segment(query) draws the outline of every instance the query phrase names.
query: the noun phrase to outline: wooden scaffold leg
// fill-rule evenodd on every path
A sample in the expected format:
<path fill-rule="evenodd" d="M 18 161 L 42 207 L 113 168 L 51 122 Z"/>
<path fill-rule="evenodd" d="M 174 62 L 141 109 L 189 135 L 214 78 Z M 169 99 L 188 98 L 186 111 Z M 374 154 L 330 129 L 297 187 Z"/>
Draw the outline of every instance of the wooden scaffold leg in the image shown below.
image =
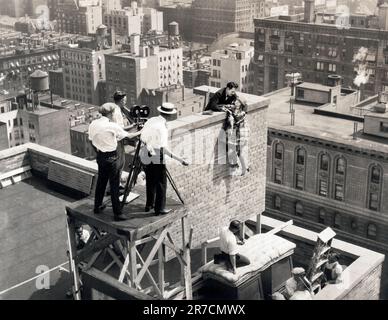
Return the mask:
<path fill-rule="evenodd" d="M 76 232 L 75 223 L 73 219 L 68 216 L 67 217 L 67 230 L 68 242 L 69 252 L 70 268 L 73 275 L 74 293 L 74 299 L 77 300 L 81 300 L 81 293 L 80 291 L 81 285 L 78 267 L 78 265 L 75 260 L 77 255 L 76 238 Z"/>

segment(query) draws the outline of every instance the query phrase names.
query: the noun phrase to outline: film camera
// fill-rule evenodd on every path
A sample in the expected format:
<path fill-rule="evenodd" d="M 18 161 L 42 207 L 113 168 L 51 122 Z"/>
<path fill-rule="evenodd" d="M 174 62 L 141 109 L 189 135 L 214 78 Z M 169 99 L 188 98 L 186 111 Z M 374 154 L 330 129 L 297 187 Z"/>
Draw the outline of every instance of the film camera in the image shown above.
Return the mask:
<path fill-rule="evenodd" d="M 128 120 L 132 123 L 136 124 L 138 130 L 142 129 L 145 123 L 148 119 L 150 114 L 150 108 L 146 105 L 135 105 L 130 108 L 125 108 L 124 113 Z"/>

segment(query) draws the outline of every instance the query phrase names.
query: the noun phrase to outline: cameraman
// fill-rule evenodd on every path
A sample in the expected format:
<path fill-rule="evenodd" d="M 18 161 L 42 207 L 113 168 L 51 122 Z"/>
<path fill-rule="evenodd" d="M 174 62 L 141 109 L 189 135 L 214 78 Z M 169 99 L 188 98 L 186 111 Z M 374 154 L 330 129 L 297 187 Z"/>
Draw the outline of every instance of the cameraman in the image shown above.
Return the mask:
<path fill-rule="evenodd" d="M 168 136 L 167 121 L 171 121 L 177 112 L 174 105 L 171 103 L 163 103 L 158 109 L 160 115 L 149 119 L 144 125 L 140 139 L 144 145 L 143 146 L 140 153 L 140 159 L 145 168 L 146 180 L 146 201 L 145 212 L 149 212 L 153 207 L 156 215 L 168 214 L 171 210 L 165 208 L 166 204 L 167 178 L 165 160 L 164 156 L 166 155 L 180 162 L 185 166 L 189 165 L 186 160 L 172 153 L 168 148 Z"/>

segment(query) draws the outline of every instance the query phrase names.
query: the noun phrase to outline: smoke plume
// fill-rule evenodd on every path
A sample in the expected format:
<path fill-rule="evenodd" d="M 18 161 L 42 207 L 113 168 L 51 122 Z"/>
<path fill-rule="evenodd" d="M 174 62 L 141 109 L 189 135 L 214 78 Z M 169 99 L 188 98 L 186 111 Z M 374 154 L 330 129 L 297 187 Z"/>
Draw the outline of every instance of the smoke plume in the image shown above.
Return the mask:
<path fill-rule="evenodd" d="M 355 70 L 357 73 L 357 75 L 353 81 L 356 86 L 359 87 L 363 84 L 366 84 L 369 80 L 369 72 L 367 68 L 367 63 L 366 59 L 368 54 L 368 49 L 363 47 L 361 47 L 358 52 L 355 56 L 353 60 L 353 63 L 355 63 Z"/>

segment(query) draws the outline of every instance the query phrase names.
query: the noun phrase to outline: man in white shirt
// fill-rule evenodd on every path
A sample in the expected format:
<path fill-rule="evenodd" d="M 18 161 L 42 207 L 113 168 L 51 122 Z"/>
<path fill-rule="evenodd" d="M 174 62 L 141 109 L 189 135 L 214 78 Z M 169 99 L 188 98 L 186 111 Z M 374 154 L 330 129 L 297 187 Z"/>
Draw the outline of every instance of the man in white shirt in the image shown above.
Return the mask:
<path fill-rule="evenodd" d="M 93 121 L 89 127 L 89 138 L 97 151 L 98 177 L 95 195 L 94 213 L 98 214 L 106 207 L 102 204 L 108 180 L 110 184 L 111 197 L 112 205 L 115 221 L 123 220 L 119 199 L 119 194 L 120 176 L 122 165 L 122 160 L 118 152 L 118 142 L 126 138 L 132 138 L 140 134 L 140 132 L 134 133 L 128 133 L 119 125 L 112 120 L 116 105 L 112 103 L 105 103 L 99 108 L 99 112 L 102 116 L 102 117 Z"/>
<path fill-rule="evenodd" d="M 236 269 L 239 267 L 245 266 L 250 264 L 250 259 L 239 253 L 238 245 L 244 244 L 244 240 L 239 238 L 240 228 L 241 222 L 237 220 L 232 220 L 228 228 L 223 228 L 220 233 L 220 246 L 221 254 L 216 256 L 215 255 L 215 260 L 219 260 L 224 261 L 228 270 L 235 274 L 237 273 Z"/>
<path fill-rule="evenodd" d="M 157 109 L 161 114 L 157 117 L 150 118 L 144 125 L 140 139 L 144 145 L 141 150 L 140 155 L 141 161 L 145 168 L 146 180 L 146 193 L 147 197 L 145 211 L 147 212 L 154 208 L 156 215 L 165 214 L 169 213 L 171 210 L 166 209 L 166 201 L 167 179 L 165 160 L 164 157 L 166 155 L 182 163 L 182 165 L 188 166 L 188 162 L 184 159 L 172 153 L 168 148 L 168 136 L 167 121 L 172 120 L 177 111 L 172 103 L 164 103 Z"/>

